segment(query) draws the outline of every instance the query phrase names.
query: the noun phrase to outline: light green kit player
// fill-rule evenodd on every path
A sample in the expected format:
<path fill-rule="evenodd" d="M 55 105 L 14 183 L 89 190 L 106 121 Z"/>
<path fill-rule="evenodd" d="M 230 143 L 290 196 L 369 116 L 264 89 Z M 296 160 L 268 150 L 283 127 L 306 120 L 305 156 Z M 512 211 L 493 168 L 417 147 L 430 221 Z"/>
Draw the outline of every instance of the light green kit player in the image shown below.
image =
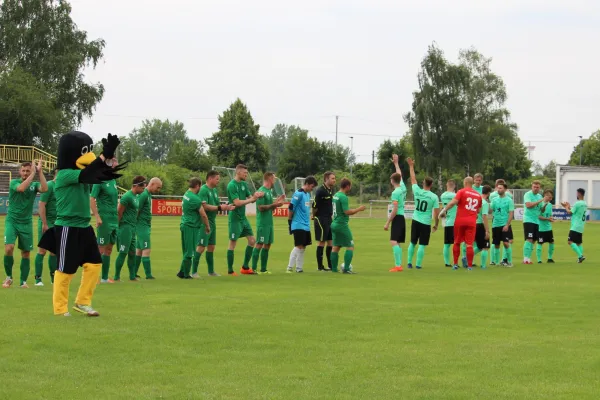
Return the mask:
<path fill-rule="evenodd" d="M 118 218 L 118 206 L 119 200 L 116 180 L 110 180 L 100 184 L 94 184 L 92 189 L 90 203 L 93 215 L 95 216 L 97 227 L 97 240 L 102 259 L 101 283 L 113 283 L 113 280 L 109 279 L 109 273 L 111 256 L 113 248 L 116 243 L 119 225 Z"/>
<path fill-rule="evenodd" d="M 531 190 L 524 194 L 524 212 L 523 216 L 524 242 L 523 250 L 524 264 L 532 264 L 531 257 L 534 247 L 534 243 L 538 241 L 539 231 L 539 216 L 540 216 L 543 199 L 540 189 L 541 185 L 539 181 L 533 181 Z"/>
<path fill-rule="evenodd" d="M 47 183 L 42 168 L 41 160 L 36 167 L 32 166 L 32 163 L 23 163 L 19 169 L 20 178 L 11 180 L 9 187 L 9 194 L 8 213 L 5 222 L 5 232 L 4 237 L 5 245 L 4 266 L 7 277 L 3 283 L 3 287 L 7 288 L 11 286 L 13 281 L 12 276 L 12 272 L 14 261 L 13 252 L 18 238 L 18 246 L 21 251 L 20 278 L 20 286 L 24 288 L 28 288 L 26 281 L 29 275 L 30 267 L 30 253 L 33 248 L 34 241 L 32 215 L 33 207 L 37 193 L 43 193 L 47 191 Z M 35 170 L 37 170 L 39 178 L 39 182 L 33 182 L 35 175 Z"/>
<path fill-rule="evenodd" d="M 511 224 L 514 217 L 514 203 L 512 198 L 505 193 L 506 188 L 506 184 L 502 184 L 498 186 L 499 192 L 498 196 L 491 201 L 490 207 L 492 210 L 492 239 L 495 250 L 492 255 L 493 265 L 498 265 L 502 258 L 502 266 L 512 266 L 512 249 L 511 244 L 513 240 L 513 234 Z M 502 242 L 504 251 L 501 259 L 499 247 Z"/>
<path fill-rule="evenodd" d="M 146 184 L 144 176 L 136 176 L 133 181 L 132 189 L 126 192 L 121 198 L 118 207 L 119 228 L 117 237 L 118 255 L 116 262 L 114 281 L 119 281 L 121 271 L 126 259 L 129 272 L 129 278 L 132 282 L 138 280 L 135 269 L 135 255 L 136 245 L 135 236 L 138 213 L 138 196 L 144 191 Z"/>
<path fill-rule="evenodd" d="M 454 243 L 454 225 L 457 209 L 455 205 L 447 211 L 444 227 L 444 242 L 443 255 L 446 268 L 447 267 L 452 267 L 451 258 L 451 249 Z M 442 209 L 448 205 L 456 196 L 455 189 L 456 185 L 454 180 L 449 180 L 446 185 L 446 191 L 441 196 Z"/>
<path fill-rule="evenodd" d="M 54 180 L 47 182 L 48 189 L 45 193 L 41 193 L 38 210 L 39 215 L 38 224 L 38 240 L 42 237 L 43 233 L 54 226 L 57 217 L 56 200 L 54 192 L 55 183 Z M 43 263 L 47 250 L 38 247 L 38 253 L 35 259 L 35 286 L 44 286 L 42 281 L 43 267 Z M 48 263 L 50 274 L 51 282 L 54 283 L 54 276 L 57 266 L 56 254 L 50 253 Z"/>
<path fill-rule="evenodd" d="M 398 155 L 394 154 L 392 160 L 396 172 L 390 176 L 390 183 L 394 189 L 391 198 L 391 206 L 392 208 L 383 230 L 389 230 L 391 224 L 390 242 L 393 251 L 394 261 L 394 267 L 389 270 L 389 272 L 402 272 L 402 249 L 400 245 L 405 243 L 406 231 L 406 224 L 404 214 L 405 202 L 407 190 L 402 178 L 402 174 L 398 161 Z"/>
<path fill-rule="evenodd" d="M 136 228 L 136 248 L 135 269 L 136 277 L 138 277 L 138 271 L 141 263 L 143 266 L 146 279 L 151 280 L 155 279 L 152 273 L 150 257 L 151 251 L 151 232 L 152 210 L 152 195 L 159 193 L 162 186 L 162 181 L 158 178 L 154 177 L 149 182 L 145 189 L 138 197 L 138 214 Z"/>
<path fill-rule="evenodd" d="M 548 243 L 548 263 L 554 263 L 553 257 L 554 251 L 554 240 L 552 226 L 553 220 L 553 208 L 551 202 L 553 198 L 553 191 L 548 189 L 544 191 L 544 201 L 541 206 L 541 212 L 539 217 L 539 231 L 538 242 L 536 252 L 538 263 L 542 263 L 542 248 L 544 243 Z"/>
<path fill-rule="evenodd" d="M 571 225 L 568 239 L 568 243 L 578 257 L 578 263 L 582 263 L 585 259 L 583 252 L 583 235 L 587 214 L 587 204 L 584 198 L 585 194 L 585 190 L 580 187 L 577 191 L 577 202 L 572 206 L 567 202 L 561 204 L 566 208 L 566 209 L 569 214 L 571 214 Z"/>
<path fill-rule="evenodd" d="M 200 236 L 203 229 L 206 234 L 210 233 L 210 224 L 207 215 L 203 208 L 201 199 L 198 194 L 201 187 L 201 180 L 197 178 L 192 178 L 189 183 L 189 189 L 184 195 L 182 201 L 182 215 L 180 227 L 182 251 L 182 262 L 177 276 L 182 279 L 193 279 L 191 275 L 192 261 L 196 252 L 196 249 L 200 241 Z"/>

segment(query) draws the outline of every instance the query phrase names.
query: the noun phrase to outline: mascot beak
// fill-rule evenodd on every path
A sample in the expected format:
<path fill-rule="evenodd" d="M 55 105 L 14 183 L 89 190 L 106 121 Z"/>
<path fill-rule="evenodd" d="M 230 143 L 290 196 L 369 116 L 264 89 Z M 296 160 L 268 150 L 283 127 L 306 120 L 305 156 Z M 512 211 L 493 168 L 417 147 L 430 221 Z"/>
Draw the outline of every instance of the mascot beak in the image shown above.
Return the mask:
<path fill-rule="evenodd" d="M 76 165 L 79 169 L 83 169 L 93 162 L 96 158 L 95 154 L 94 153 L 90 151 L 80 157 L 76 160 Z"/>

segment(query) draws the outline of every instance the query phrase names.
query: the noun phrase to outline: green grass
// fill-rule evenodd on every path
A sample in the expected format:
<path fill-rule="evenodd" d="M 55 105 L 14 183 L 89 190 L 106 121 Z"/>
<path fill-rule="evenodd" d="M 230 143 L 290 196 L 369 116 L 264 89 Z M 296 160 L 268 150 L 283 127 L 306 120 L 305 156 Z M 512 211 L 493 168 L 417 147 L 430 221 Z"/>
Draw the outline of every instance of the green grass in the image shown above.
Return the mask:
<path fill-rule="evenodd" d="M 284 220 L 277 219 L 277 239 L 269 261 L 273 276 L 243 276 L 184 281 L 175 278 L 180 262 L 178 218 L 154 218 L 152 261 L 157 281 L 99 286 L 93 303 L 103 316 L 95 319 L 76 315 L 70 318 L 52 316 L 51 285 L 41 288 L 0 290 L 2 334 L 0 341 L 0 398 L 5 399 L 508 399 L 597 399 L 600 392 L 600 289 L 598 240 L 600 225 L 588 224 L 585 236 L 587 261 L 579 266 L 565 242 L 568 224 L 555 224 L 557 265 L 519 265 L 512 269 L 492 268 L 470 272 L 444 269 L 441 255 L 442 231 L 435 234 L 426 254 L 424 270 L 389 274 L 392 258 L 382 220 L 356 219 L 351 221 L 356 241 L 355 277 L 315 272 L 314 246 L 307 251 L 305 275 L 283 273 L 292 244 Z M 217 254 L 217 271 L 225 274 L 226 221 L 220 218 Z M 515 262 L 521 259 L 522 227 L 515 223 Z M 76 276 L 71 292 L 71 304 L 81 275 Z M 236 252 L 236 265 L 241 263 L 243 247 Z M 204 258 L 200 270 L 207 273 Z"/>

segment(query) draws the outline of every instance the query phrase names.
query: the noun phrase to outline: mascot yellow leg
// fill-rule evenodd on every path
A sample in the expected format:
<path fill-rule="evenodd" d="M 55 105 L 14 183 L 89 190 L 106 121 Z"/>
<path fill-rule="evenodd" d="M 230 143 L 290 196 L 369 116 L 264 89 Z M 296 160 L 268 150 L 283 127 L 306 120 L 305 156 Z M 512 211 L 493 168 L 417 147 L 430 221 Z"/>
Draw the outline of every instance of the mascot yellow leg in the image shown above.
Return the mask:
<path fill-rule="evenodd" d="M 81 283 L 78 291 L 76 300 L 76 304 L 81 305 L 91 306 L 92 302 L 92 298 L 97 285 L 98 280 L 101 268 L 101 264 L 93 264 L 87 263 L 83 265 L 83 271 Z"/>
<path fill-rule="evenodd" d="M 53 294 L 53 306 L 55 315 L 60 315 L 64 314 L 68 312 L 68 305 L 69 289 L 70 283 L 73 278 L 73 274 L 66 274 L 57 270 L 54 277 Z"/>

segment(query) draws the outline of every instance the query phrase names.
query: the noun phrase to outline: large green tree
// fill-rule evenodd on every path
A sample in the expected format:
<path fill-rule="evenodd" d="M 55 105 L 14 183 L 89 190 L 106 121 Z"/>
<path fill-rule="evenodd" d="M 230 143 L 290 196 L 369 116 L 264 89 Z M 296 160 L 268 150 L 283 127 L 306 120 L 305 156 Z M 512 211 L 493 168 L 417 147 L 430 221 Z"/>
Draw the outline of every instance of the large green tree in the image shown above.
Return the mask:
<path fill-rule="evenodd" d="M 208 171 L 214 163 L 213 163 L 211 158 L 207 156 L 204 150 L 204 146 L 202 142 L 195 140 L 186 141 L 177 141 L 172 144 L 166 159 L 166 164 L 172 164 L 194 171 Z"/>
<path fill-rule="evenodd" d="M 143 153 L 144 157 L 158 162 L 162 164 L 166 163 L 168 154 L 175 143 L 180 143 L 185 146 L 191 142 L 188 136 L 183 123 L 176 121 L 172 122 L 167 120 L 152 119 L 154 120 L 144 120 L 141 127 L 134 129 L 130 135 L 139 145 Z"/>
<path fill-rule="evenodd" d="M 293 132 L 301 128 L 294 126 L 295 125 L 289 126 L 285 124 L 277 124 L 273 129 L 270 135 L 266 136 L 264 140 L 269 152 L 270 156 L 267 168 L 269 171 L 278 172 L 279 161 L 284 151 L 286 141 L 288 136 L 288 132 L 292 131 Z"/>
<path fill-rule="evenodd" d="M 219 131 L 214 133 L 210 138 L 206 140 L 209 147 L 209 153 L 215 158 L 217 163 L 229 167 L 241 163 L 245 164 L 252 170 L 257 170 L 264 171 L 269 160 L 269 150 L 266 145 L 264 138 L 260 136 L 259 131 L 260 126 L 255 124 L 253 119 L 245 104 L 238 98 L 230 107 L 219 116 Z"/>
<path fill-rule="evenodd" d="M 569 165 L 580 165 L 581 160 L 581 165 L 596 166 L 600 166 L 600 130 L 596 130 L 588 139 L 584 139 L 580 141 L 571 154 L 569 161 Z"/>
<path fill-rule="evenodd" d="M 308 137 L 308 131 L 302 129 L 298 129 L 288 134 L 286 139 L 284 151 L 279 161 L 278 170 L 280 175 L 289 181 L 296 177 L 304 177 L 315 174 L 319 171 L 323 171 L 330 168 L 322 168 L 322 159 L 326 156 L 322 154 L 323 146 L 316 138 Z"/>

